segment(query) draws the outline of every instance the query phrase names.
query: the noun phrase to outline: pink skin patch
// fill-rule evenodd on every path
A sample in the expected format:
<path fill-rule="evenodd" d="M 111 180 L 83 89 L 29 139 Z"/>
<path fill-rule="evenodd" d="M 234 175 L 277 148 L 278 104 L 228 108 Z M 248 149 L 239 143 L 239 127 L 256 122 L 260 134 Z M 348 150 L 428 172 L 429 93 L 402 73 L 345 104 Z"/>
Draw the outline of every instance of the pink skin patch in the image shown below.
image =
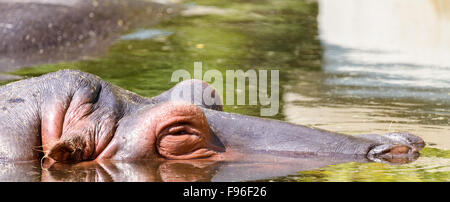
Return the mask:
<path fill-rule="evenodd" d="M 92 131 L 85 128 L 94 125 L 88 116 L 73 116 L 86 113 L 86 107 L 78 107 L 80 112 L 69 109 L 63 125 L 71 130 L 64 130 L 63 134 L 55 144 L 54 143 L 48 153 L 49 157 L 58 162 L 76 162 L 90 160 L 117 159 L 121 160 L 138 159 L 152 159 L 156 158 L 177 159 L 219 158 L 218 155 L 226 149 L 215 144 L 215 139 L 212 135 L 208 122 L 202 110 L 194 105 L 183 102 L 168 102 L 146 110 L 142 113 L 134 114 L 124 118 L 129 120 L 132 125 L 130 130 L 122 131 L 119 124 L 118 128 L 111 140 L 107 142 L 103 141 L 94 143 L 91 137 L 98 135 L 86 134 L 86 131 Z M 50 133 L 45 133 L 43 137 L 47 142 L 56 140 L 55 136 L 45 136 Z"/>
<path fill-rule="evenodd" d="M 139 115 L 133 117 L 133 122 L 138 123 L 125 138 L 121 138 L 123 135 L 119 125 L 118 132 L 111 142 L 97 158 L 97 160 L 106 159 L 114 159 L 118 160 L 133 159 L 150 159 L 155 158 L 176 159 L 185 159 L 208 158 L 215 157 L 225 149 L 215 145 L 208 122 L 201 109 L 191 104 L 183 102 L 168 102 L 150 109 Z M 122 150 L 129 149 L 130 146 L 123 146 L 131 143 L 133 139 L 139 139 L 132 144 L 133 150 L 124 154 Z M 126 140 L 130 137 L 130 141 Z"/>

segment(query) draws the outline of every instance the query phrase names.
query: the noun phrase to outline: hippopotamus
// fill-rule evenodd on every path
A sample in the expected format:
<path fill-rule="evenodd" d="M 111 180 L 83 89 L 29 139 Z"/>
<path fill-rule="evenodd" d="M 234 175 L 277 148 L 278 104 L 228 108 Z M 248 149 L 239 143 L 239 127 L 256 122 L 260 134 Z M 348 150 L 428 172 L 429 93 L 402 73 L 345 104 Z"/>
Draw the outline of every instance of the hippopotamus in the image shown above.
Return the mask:
<path fill-rule="evenodd" d="M 224 112 L 222 99 L 212 86 L 200 80 L 187 80 L 179 83 L 169 90 L 151 98 L 144 97 L 107 82 L 92 74 L 75 70 L 62 70 L 40 76 L 14 82 L 0 87 L 0 160 L 5 161 L 26 161 L 44 159 L 65 163 L 143 160 L 147 159 L 174 160 L 202 159 L 221 162 L 239 160 L 249 155 L 268 154 L 293 158 L 309 156 L 342 156 L 349 159 L 363 158 L 373 161 L 395 162 L 401 159 L 417 158 L 425 143 L 420 137 L 404 132 L 389 133 L 382 135 L 373 134 L 353 135 L 342 134 L 271 119 L 255 117 L 232 113 Z M 212 93 L 208 99 L 198 95 L 197 91 Z M 189 96 L 172 96 L 175 94 L 191 95 Z"/>
<path fill-rule="evenodd" d="M 77 60 L 103 54 L 106 48 L 119 38 L 122 33 L 138 27 L 144 27 L 155 23 L 175 13 L 180 9 L 178 5 L 163 4 L 140 0 L 97 0 L 93 1 L 77 0 L 0 0 L 0 71 L 10 71 L 21 67 L 45 63 L 53 63 L 63 61 Z"/>

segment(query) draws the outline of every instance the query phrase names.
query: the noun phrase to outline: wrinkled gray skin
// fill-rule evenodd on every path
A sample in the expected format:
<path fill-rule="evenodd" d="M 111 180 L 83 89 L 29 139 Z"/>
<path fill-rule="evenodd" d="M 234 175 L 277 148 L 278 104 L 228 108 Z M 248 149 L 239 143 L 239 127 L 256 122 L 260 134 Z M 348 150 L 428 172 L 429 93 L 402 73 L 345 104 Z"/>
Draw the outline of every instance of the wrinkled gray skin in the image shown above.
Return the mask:
<path fill-rule="evenodd" d="M 94 1 L 88 0 L 0 0 L 0 71 L 8 71 L 25 66 L 46 63 L 79 59 L 85 56 L 90 56 L 101 54 L 111 43 L 119 38 L 122 32 L 138 27 L 147 26 L 155 23 L 167 16 L 176 12 L 179 8 L 175 5 L 164 5 L 147 1 L 137 0 L 98 0 Z"/>
<path fill-rule="evenodd" d="M 120 88 L 104 81 L 95 75 L 73 70 L 64 70 L 33 78 L 19 81 L 0 87 L 0 158 L 4 161 L 15 161 L 38 160 L 42 155 L 42 129 L 56 125 L 48 115 L 56 111 L 70 111 L 70 106 L 78 106 L 81 102 L 90 107 L 88 114 L 83 115 L 84 119 L 76 119 L 71 125 L 81 133 L 92 131 L 89 143 L 94 147 L 98 146 L 101 141 L 107 145 L 112 144 L 113 140 L 120 140 L 119 144 L 120 150 L 113 159 L 120 160 L 132 159 L 138 144 L 141 140 L 133 136 L 142 124 L 134 118 L 139 117 L 142 112 L 169 101 L 173 101 L 172 92 L 190 93 L 196 95 L 191 90 L 208 89 L 209 85 L 200 81 L 192 80 L 181 82 L 172 89 L 153 98 L 146 98 Z M 247 116 L 220 111 L 221 105 L 205 105 L 204 101 L 200 106 L 208 121 L 214 139 L 213 144 L 220 148 L 224 148 L 220 152 L 238 151 L 244 154 L 267 154 L 288 157 L 322 156 L 343 157 L 347 159 L 358 159 L 365 158 L 372 161 L 386 161 L 397 162 L 396 159 L 415 159 L 418 155 L 418 151 L 426 144 L 419 137 L 404 133 L 393 133 L 382 136 L 376 135 L 362 135 L 358 137 L 335 133 L 280 121 Z M 396 156 L 391 153 L 392 149 L 398 148 L 399 145 L 409 150 Z M 78 157 L 77 161 L 86 161 L 93 160 L 98 156 L 98 152 L 90 156 Z M 192 103 L 202 103 L 197 100 L 183 100 Z M 201 88 L 192 88 L 194 84 L 200 84 Z M 221 98 L 215 95 L 212 101 Z M 77 124 L 77 120 L 85 121 Z"/>

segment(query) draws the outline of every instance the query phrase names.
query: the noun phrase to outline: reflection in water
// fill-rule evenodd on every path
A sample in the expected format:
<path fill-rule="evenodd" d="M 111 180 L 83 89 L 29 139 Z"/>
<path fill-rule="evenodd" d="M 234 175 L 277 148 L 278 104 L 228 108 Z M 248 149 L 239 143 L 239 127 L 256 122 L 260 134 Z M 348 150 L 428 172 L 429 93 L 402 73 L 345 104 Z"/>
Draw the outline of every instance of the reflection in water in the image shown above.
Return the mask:
<path fill-rule="evenodd" d="M 13 181 L 32 182 L 36 182 L 41 180 L 41 169 L 40 164 L 37 160 L 32 162 L 0 162 L 0 180 L 1 182 L 8 181 Z"/>
<path fill-rule="evenodd" d="M 42 181 L 66 181 L 106 182 L 141 181 L 150 182 L 171 182 L 184 181 L 188 182 L 201 181 L 210 181 L 213 174 L 216 168 L 216 164 L 212 162 L 193 161 L 179 162 L 173 162 L 167 161 L 163 162 L 146 160 L 148 161 L 124 162 L 103 162 L 99 163 L 87 162 L 74 165 L 60 164 L 56 164 L 47 170 L 43 170 L 42 177 Z"/>
<path fill-rule="evenodd" d="M 295 70 L 288 76 L 288 81 L 284 87 L 284 114 L 287 121 L 349 134 L 376 133 L 381 134 L 394 131 L 407 131 L 420 136 L 431 146 L 446 149 L 450 148 L 450 72 L 450 4 L 444 0 L 414 0 L 410 1 L 392 0 L 345 0 L 339 1 L 319 0 L 319 35 L 323 48 L 323 72 Z M 317 170 L 300 172 L 296 175 L 288 176 L 276 179 L 282 181 L 448 181 L 450 174 L 448 160 L 448 151 L 428 147 L 421 151 L 421 157 L 413 163 L 395 166 L 375 163 L 368 164 L 360 163 L 350 163 L 328 166 Z"/>
<path fill-rule="evenodd" d="M 125 35 L 120 38 L 122 40 L 141 40 L 153 38 L 157 37 L 166 36 L 172 34 L 172 32 L 163 31 L 154 29 L 148 29 L 144 30 L 140 29 L 141 30 L 138 30 L 134 33 L 129 34 Z"/>
<path fill-rule="evenodd" d="M 112 162 L 106 161 L 97 163 L 93 162 L 84 162 L 77 164 L 55 164 L 46 169 L 41 169 L 39 161 L 18 163 L 0 163 L 0 181 L 65 182 L 128 182 L 132 181 L 161 182 L 241 181 L 438 181 L 445 181 L 449 179 L 450 171 L 449 161 L 450 153 L 435 149 L 424 148 L 424 156 L 412 163 L 404 165 L 369 163 L 364 158 L 351 160 L 347 159 L 323 157 L 294 158 L 266 155 L 253 155 L 241 161 L 235 162 L 214 162 L 206 160 L 152 160 Z"/>
<path fill-rule="evenodd" d="M 41 169 L 39 162 L 17 163 L 0 163 L 0 181 L 35 181 L 52 182 L 56 181 L 75 182 L 126 182 L 130 181 L 161 182 L 181 182 L 218 181 L 252 181 L 294 174 L 298 171 L 310 170 L 320 168 L 332 164 L 346 163 L 351 161 L 364 162 L 368 162 L 364 157 L 358 158 L 318 157 L 307 157 L 295 158 L 262 154 L 250 154 L 240 161 L 232 162 L 220 162 L 201 159 L 193 160 L 153 160 L 131 161 L 116 161 L 84 162 L 76 164 L 65 164 L 57 163 L 46 169 Z"/>
<path fill-rule="evenodd" d="M 346 86 L 334 92 L 345 95 L 354 95 L 366 97 L 392 97 L 416 99 L 422 99 L 439 103 L 450 104 L 450 5 L 443 0 L 414 0 L 410 1 L 394 0 L 354 0 L 332 1 L 322 0 L 320 4 L 319 25 L 320 35 L 324 48 L 325 72 L 336 75 L 325 80 L 327 85 Z M 351 88 L 356 86 L 360 88 Z"/>

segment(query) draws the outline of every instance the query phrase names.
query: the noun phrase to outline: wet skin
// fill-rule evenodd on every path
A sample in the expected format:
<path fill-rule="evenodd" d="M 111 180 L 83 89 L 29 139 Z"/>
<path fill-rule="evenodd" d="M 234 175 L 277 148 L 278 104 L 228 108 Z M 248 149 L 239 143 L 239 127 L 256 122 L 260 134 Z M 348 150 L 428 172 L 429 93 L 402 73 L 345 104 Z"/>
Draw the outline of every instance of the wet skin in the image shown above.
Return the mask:
<path fill-rule="evenodd" d="M 0 71 L 8 71 L 25 66 L 62 61 L 75 60 L 84 57 L 102 54 L 109 45 L 120 37 L 120 33 L 138 27 L 153 24 L 169 15 L 166 11 L 169 7 L 174 13 L 178 8 L 174 5 L 163 5 L 147 1 L 135 0 L 98 0 L 94 1 L 76 0 L 67 1 L 61 0 L 53 0 L 49 1 L 39 0 L 24 1 L 20 0 L 0 0 Z"/>
<path fill-rule="evenodd" d="M 421 138 L 405 133 L 393 133 L 382 136 L 372 135 L 350 136 L 306 127 L 285 122 L 224 112 L 221 104 L 206 105 L 206 103 L 221 103 L 221 99 L 211 86 L 198 80 L 192 80 L 181 82 L 168 91 L 152 98 L 145 98 L 104 81 L 95 75 L 73 70 L 64 70 L 8 84 L 0 88 L 0 158 L 4 161 L 23 161 L 40 159 L 43 155 L 57 162 L 74 163 L 84 161 L 156 159 L 205 159 L 213 161 L 234 161 L 244 158 L 249 154 L 266 154 L 290 157 L 321 156 L 338 156 L 350 159 L 365 158 L 374 161 L 402 162 L 417 158 L 418 152 L 425 144 Z M 195 95 L 194 90 L 211 93 L 210 100 L 202 101 L 199 97 L 191 96 L 192 100 L 185 98 L 174 98 L 174 94 L 184 95 L 188 93 Z"/>

